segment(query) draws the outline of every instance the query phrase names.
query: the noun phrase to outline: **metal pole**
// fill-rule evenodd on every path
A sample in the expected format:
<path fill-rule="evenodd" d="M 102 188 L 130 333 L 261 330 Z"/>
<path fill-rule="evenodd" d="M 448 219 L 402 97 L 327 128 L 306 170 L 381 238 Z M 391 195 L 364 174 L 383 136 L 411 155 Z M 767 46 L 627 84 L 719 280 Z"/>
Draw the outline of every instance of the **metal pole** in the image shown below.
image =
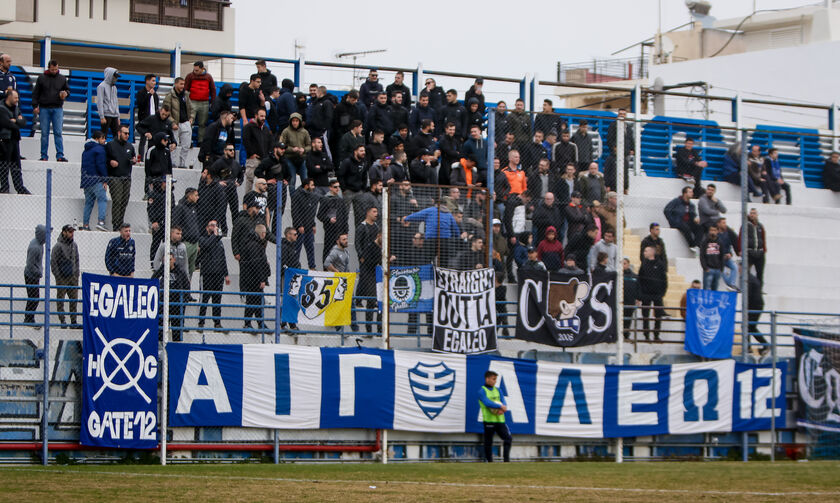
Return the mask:
<path fill-rule="evenodd" d="M 776 344 L 777 330 L 777 315 L 775 310 L 771 314 L 771 360 L 772 364 L 771 387 L 771 452 L 770 456 L 771 462 L 775 462 L 776 428 L 776 405 L 776 370 L 777 348 Z"/>
<path fill-rule="evenodd" d="M 535 113 L 536 110 L 536 105 L 538 81 L 538 76 L 536 72 L 532 76 L 530 83 L 529 94 L 529 98 L 530 110 Z"/>
<path fill-rule="evenodd" d="M 51 281 L 50 264 L 52 224 L 51 214 L 52 184 L 52 169 L 47 169 L 46 176 L 46 216 L 45 220 L 46 230 L 46 237 L 43 261 L 43 268 L 45 280 L 44 329 L 43 368 L 43 377 L 42 432 L 42 465 L 47 466 L 49 459 L 49 436 L 48 431 L 49 409 L 49 382 L 50 360 L 50 349 Z"/>
<path fill-rule="evenodd" d="M 274 343 L 279 344 L 279 338 L 280 334 L 279 329 L 281 322 L 282 276 L 282 214 L 283 204 L 282 197 L 284 189 L 284 185 L 281 180 L 276 184 L 275 205 L 274 209 L 276 250 L 275 257 L 275 323 L 274 332 L 275 334 Z M 278 429 L 274 429 L 273 433 L 274 451 L 274 463 L 279 465 L 279 433 Z M 302 240 L 302 235 L 297 237 Z M 302 190 L 301 186 L 296 190 Z"/>
<path fill-rule="evenodd" d="M 48 33 L 45 37 L 43 41 L 42 52 L 41 57 L 42 67 L 46 70 L 48 63 L 51 59 L 51 37 Z"/>
<path fill-rule="evenodd" d="M 741 134 L 740 140 L 741 146 L 740 173 L 741 179 L 741 220 L 742 224 L 741 241 L 742 258 L 740 279 L 741 301 L 741 327 L 742 361 L 746 363 L 749 350 L 749 341 L 748 314 L 749 310 L 748 295 L 748 276 L 749 272 L 748 253 L 748 232 L 746 232 L 747 216 L 748 209 L 747 204 L 749 199 L 748 190 L 747 136 L 746 131 L 740 130 Z M 748 432 L 742 432 L 742 461 L 748 462 Z"/>
<path fill-rule="evenodd" d="M 424 75 L 422 62 L 418 62 L 413 84 L 413 92 L 415 101 L 419 102 L 419 96 L 421 91 L 425 88 L 424 81 Z"/>
<path fill-rule="evenodd" d="M 618 118 L 617 122 L 616 135 L 616 190 L 617 197 L 616 218 L 616 228 L 615 232 L 617 251 L 617 258 L 621 259 L 623 255 L 623 235 L 624 193 L 623 189 L 624 181 L 625 145 L 624 146 L 625 120 Z M 617 365 L 621 365 L 623 361 L 624 345 L 623 320 L 619 321 L 623 313 L 623 271 L 616 270 L 616 308 L 617 346 L 616 351 Z M 623 438 L 619 437 L 616 441 L 616 463 L 623 463 Z"/>
<path fill-rule="evenodd" d="M 390 219 L 389 202 L 392 186 L 387 185 L 383 188 L 382 207 L 382 220 L 381 262 L 383 281 L 382 292 L 382 345 L 383 349 L 390 349 L 390 291 L 389 287 L 390 277 Z M 381 464 L 388 464 L 388 431 L 383 428 L 381 436 Z"/>
<path fill-rule="evenodd" d="M 633 116 L 634 122 L 634 173 L 637 177 L 640 173 L 641 165 L 641 131 L 642 127 L 641 116 L 641 86 L 637 84 L 634 90 L 634 105 L 635 111 Z"/>
<path fill-rule="evenodd" d="M 495 213 L 494 188 L 494 170 L 493 168 L 495 152 L 495 108 L 488 109 L 487 130 L 487 157 L 486 161 L 487 167 L 487 176 L 488 200 L 490 208 L 489 217 L 491 223 L 487 238 L 487 245 L 489 255 L 492 260 L 493 241 L 492 223 Z M 491 259 L 487 263 L 492 263 Z"/>
<path fill-rule="evenodd" d="M 172 57 L 171 77 L 175 78 L 176 77 L 180 76 L 181 70 L 180 71 L 181 63 L 181 46 L 180 42 L 176 44 Z"/>
<path fill-rule="evenodd" d="M 832 132 L 832 151 L 839 151 L 838 141 L 837 114 L 836 113 L 837 107 L 835 103 L 832 103 L 830 110 L 829 117 L 829 126 Z"/>
<path fill-rule="evenodd" d="M 166 175 L 165 218 L 164 227 L 164 251 L 162 263 L 163 271 L 163 298 L 162 317 L 163 321 L 162 354 L 162 397 L 160 422 L 161 426 L 161 465 L 166 465 L 167 457 L 168 404 L 168 370 L 167 345 L 170 339 L 170 321 L 169 317 L 170 297 L 170 282 L 169 255 L 171 251 L 171 241 L 170 237 L 172 221 L 172 175 Z"/>
<path fill-rule="evenodd" d="M 305 55 L 303 51 L 299 52 L 298 65 L 298 71 L 296 77 L 296 86 L 300 92 L 304 87 L 305 60 Z"/>

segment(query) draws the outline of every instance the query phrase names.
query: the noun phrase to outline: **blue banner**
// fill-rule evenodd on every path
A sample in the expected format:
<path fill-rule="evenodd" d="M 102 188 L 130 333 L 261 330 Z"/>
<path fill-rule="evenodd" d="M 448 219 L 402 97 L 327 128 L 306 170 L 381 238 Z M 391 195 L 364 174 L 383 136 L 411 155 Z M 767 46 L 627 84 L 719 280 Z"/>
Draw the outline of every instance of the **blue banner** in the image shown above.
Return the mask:
<path fill-rule="evenodd" d="M 157 447 L 158 320 L 159 284 L 157 280 L 95 275 L 86 273 L 82 275 L 83 341 L 82 415 L 80 441 L 84 445 L 117 448 L 148 449 Z"/>
<path fill-rule="evenodd" d="M 799 329 L 794 335 L 797 367 L 797 392 L 799 399 L 799 405 L 797 409 L 797 424 L 802 427 L 834 433 L 840 433 L 840 391 L 840 360 L 837 356 L 840 352 L 840 334 L 830 330 L 823 331 Z M 815 436 L 819 436 L 819 432 L 815 432 Z"/>
<path fill-rule="evenodd" d="M 688 289 L 687 294 L 685 341 L 685 350 L 702 357 L 719 359 L 731 358 L 731 354 L 733 342 L 737 296 L 737 292 L 723 292 L 700 289 Z"/>
<path fill-rule="evenodd" d="M 784 386 L 786 367 L 782 361 L 777 365 L 775 389 L 771 385 L 773 370 L 769 365 L 749 365 L 727 360 L 686 364 L 641 366 L 589 365 L 514 359 L 487 355 L 464 355 L 392 350 L 266 345 L 205 345 L 174 343 L 167 345 L 170 365 L 170 409 L 172 426 L 243 426 L 290 429 L 376 428 L 437 433 L 483 432 L 477 395 L 488 369 L 499 374 L 498 385 L 507 402 L 506 422 L 514 434 L 596 438 L 762 430 L 770 428 L 771 413 L 775 412 L 777 427 L 785 427 Z"/>
<path fill-rule="evenodd" d="M 434 283 L 433 282 L 434 270 L 432 265 L 423 265 L 419 266 L 396 266 L 390 268 L 389 297 L 391 312 L 426 313 L 431 313 L 433 309 Z M 381 266 L 376 266 L 377 297 L 380 311 L 382 309 L 383 295 L 383 276 Z"/>

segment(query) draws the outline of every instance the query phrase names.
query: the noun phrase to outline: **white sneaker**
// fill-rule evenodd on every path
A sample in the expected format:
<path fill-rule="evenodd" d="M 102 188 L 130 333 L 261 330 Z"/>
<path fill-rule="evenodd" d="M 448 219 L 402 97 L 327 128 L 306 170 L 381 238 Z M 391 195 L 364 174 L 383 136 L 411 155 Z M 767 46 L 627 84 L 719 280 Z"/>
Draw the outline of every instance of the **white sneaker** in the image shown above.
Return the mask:
<path fill-rule="evenodd" d="M 97 230 L 102 231 L 106 231 L 108 230 L 106 226 L 104 221 L 101 221 L 97 223 L 96 228 Z"/>

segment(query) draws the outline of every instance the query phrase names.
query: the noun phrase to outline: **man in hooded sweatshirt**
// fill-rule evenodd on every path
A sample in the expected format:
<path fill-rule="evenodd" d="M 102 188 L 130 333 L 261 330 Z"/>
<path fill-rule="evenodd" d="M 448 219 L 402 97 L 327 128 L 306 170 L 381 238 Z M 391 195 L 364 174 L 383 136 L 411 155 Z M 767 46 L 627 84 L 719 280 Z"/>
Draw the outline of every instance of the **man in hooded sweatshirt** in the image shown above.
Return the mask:
<path fill-rule="evenodd" d="M 100 131 L 94 131 L 91 138 L 85 142 L 82 156 L 80 188 L 84 190 L 85 203 L 83 213 L 83 225 L 81 230 L 90 230 L 89 222 L 94 203 L 98 204 L 97 230 L 106 231 L 105 222 L 107 207 L 108 174 L 106 163 L 105 134 Z"/>
<path fill-rule="evenodd" d="M 118 133 L 118 128 L 120 121 L 120 115 L 118 97 L 116 84 L 120 75 L 116 69 L 112 67 L 106 67 L 104 71 L 104 79 L 97 87 L 97 99 L 96 104 L 101 126 L 101 130 L 106 133 L 110 130 L 112 136 L 116 137 Z"/>
<path fill-rule="evenodd" d="M 218 120 L 222 112 L 232 112 L 232 107 L 231 100 L 234 90 L 233 86 L 229 84 L 224 84 L 216 97 L 212 102 L 209 112 L 209 120 L 214 122 Z"/>
<path fill-rule="evenodd" d="M 77 325 L 77 307 L 78 289 L 80 272 L 79 265 L 79 253 L 77 245 L 74 240 L 75 228 L 71 225 L 64 225 L 55 245 L 52 249 L 50 263 L 52 273 L 55 278 L 55 284 L 58 288 L 56 296 L 58 300 L 57 306 L 60 323 L 64 325 L 66 321 L 64 307 L 64 302 L 59 299 L 70 298 L 69 309 L 72 327 Z"/>
<path fill-rule="evenodd" d="M 170 152 L 169 139 L 168 135 L 162 131 L 154 135 L 152 141 L 152 146 L 147 152 L 144 166 L 146 189 L 147 191 L 151 189 L 150 185 L 156 181 L 164 179 L 166 175 L 172 174 L 172 161 Z"/>
<path fill-rule="evenodd" d="M 24 278 L 26 286 L 27 298 L 25 310 L 24 323 L 31 324 L 35 322 L 34 313 L 39 304 L 40 290 L 39 286 L 41 278 L 43 275 L 43 248 L 46 241 L 46 226 L 38 224 L 35 230 L 35 238 L 31 240 L 28 246 L 26 264 L 24 271 Z"/>
<path fill-rule="evenodd" d="M 286 145 L 284 160 L 290 176 L 289 181 L 289 193 L 293 195 L 296 185 L 296 177 L 300 174 L 301 180 L 308 179 L 306 160 L 306 156 L 311 150 L 311 140 L 309 132 L 303 127 L 301 114 L 296 113 L 291 113 L 289 120 L 289 126 L 284 129 L 280 136 L 280 141 Z"/>

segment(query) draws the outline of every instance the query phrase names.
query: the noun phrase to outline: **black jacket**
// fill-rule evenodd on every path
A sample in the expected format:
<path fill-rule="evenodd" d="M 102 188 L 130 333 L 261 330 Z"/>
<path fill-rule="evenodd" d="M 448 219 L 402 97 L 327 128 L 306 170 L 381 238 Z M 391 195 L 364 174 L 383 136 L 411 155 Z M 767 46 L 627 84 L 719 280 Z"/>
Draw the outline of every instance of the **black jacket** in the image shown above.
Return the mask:
<path fill-rule="evenodd" d="M 333 127 L 334 135 L 338 138 L 350 130 L 350 125 L 354 120 L 358 120 L 364 123 L 365 117 L 357 104 L 350 104 L 347 100 L 347 95 L 344 95 L 339 103 L 333 110 Z"/>
<path fill-rule="evenodd" d="M 20 105 L 18 105 L 11 109 L 7 106 L 5 102 L 0 102 L 0 139 L 17 141 L 16 140 L 21 140 L 20 129 L 26 125 L 26 120 L 21 117 Z"/>
<path fill-rule="evenodd" d="M 395 131 L 396 126 L 390 113 L 389 112 L 389 106 L 386 104 L 381 104 L 377 102 L 369 109 L 365 124 L 365 128 L 368 138 L 378 129 L 383 131 L 386 137 L 390 136 Z"/>
<path fill-rule="evenodd" d="M 173 225 L 180 226 L 182 230 L 182 238 L 184 242 L 197 243 L 202 231 L 199 221 L 198 208 L 198 203 L 193 204 L 189 203 L 184 196 L 178 203 L 173 214 Z"/>
<path fill-rule="evenodd" d="M 591 163 L 594 159 L 594 149 L 592 140 L 588 133 L 582 135 L 582 131 L 578 129 L 570 140 L 577 145 L 578 163 Z"/>
<path fill-rule="evenodd" d="M 667 277 L 667 264 L 660 260 L 655 259 L 651 260 L 643 260 L 640 266 L 638 275 L 640 300 L 659 300 L 665 295 L 668 286 Z"/>
<path fill-rule="evenodd" d="M 552 131 L 556 132 L 558 137 L 565 127 L 565 123 L 559 115 L 551 113 L 538 113 L 534 119 L 534 131 L 542 131 L 547 136 Z"/>
<path fill-rule="evenodd" d="M 67 81 L 67 77 L 59 73 L 54 75 L 46 71 L 37 77 L 35 86 L 32 92 L 31 101 L 33 108 L 39 107 L 44 108 L 58 108 L 63 106 L 64 100 L 60 98 L 59 93 L 64 90 L 69 96 L 70 90 Z"/>
<path fill-rule="evenodd" d="M 242 129 L 243 144 L 248 158 L 255 154 L 262 159 L 269 155 L 273 148 L 274 138 L 266 123 L 261 128 L 255 121 L 251 121 Z"/>
<path fill-rule="evenodd" d="M 212 164 L 207 169 L 209 174 L 214 178 L 222 181 L 241 184 L 244 178 L 244 172 L 240 164 L 235 158 L 231 159 L 220 157 Z"/>
<path fill-rule="evenodd" d="M 218 179 L 214 177 L 210 177 L 207 181 L 203 181 L 199 184 L 198 189 L 199 199 L 197 203 L 197 209 L 198 225 L 203 235 L 204 230 L 210 220 L 215 220 L 219 223 L 223 222 L 226 217 L 227 205 L 227 196 L 224 188 L 220 184 Z"/>
<path fill-rule="evenodd" d="M 657 258 L 667 262 L 667 256 L 665 248 L 665 244 L 661 237 L 659 238 L 655 238 L 650 234 L 642 240 L 640 247 L 640 260 L 644 261 L 644 249 L 647 247 L 653 247 L 656 251 Z"/>
<path fill-rule="evenodd" d="M 172 121 L 169 117 L 165 120 L 160 119 L 159 110 L 156 114 L 147 116 L 137 124 L 136 129 L 139 134 L 144 135 L 149 132 L 153 136 L 160 132 L 166 133 L 170 141 L 174 141 L 174 136 L 171 129 Z"/>
<path fill-rule="evenodd" d="M 233 94 L 233 87 L 229 84 L 224 84 L 218 93 L 215 100 L 213 100 L 209 110 L 209 119 L 217 122 L 222 111 L 232 111 L 232 105 L 230 101 Z"/>
<path fill-rule="evenodd" d="M 335 156 L 336 162 L 339 163 L 345 159 L 352 156 L 353 153 L 357 147 L 365 145 L 365 139 L 364 135 L 355 136 L 351 131 L 348 131 L 343 134 L 339 140 L 337 156 Z"/>
<path fill-rule="evenodd" d="M 157 92 L 149 93 L 144 86 L 135 95 L 135 107 L 136 113 L 135 117 L 138 122 L 142 121 L 150 116 L 159 113 L 159 96 Z M 155 111 L 150 113 L 150 102 L 153 103 L 154 108 L 152 109 Z"/>
<path fill-rule="evenodd" d="M 385 89 L 389 102 L 391 101 L 392 97 L 395 92 L 402 94 L 402 106 L 409 107 L 411 103 L 411 94 L 409 88 L 404 84 L 398 84 L 393 83 L 388 85 Z"/>
<path fill-rule="evenodd" d="M 258 214 L 252 218 L 247 211 L 242 210 L 235 219 L 231 235 L 231 247 L 233 255 L 241 254 L 244 245 L 249 235 L 253 236 L 255 226 L 259 224 L 265 224 L 265 217 Z M 268 241 L 274 242 L 275 238 L 272 232 L 268 231 L 267 236 Z"/>
<path fill-rule="evenodd" d="M 713 241 L 707 234 L 703 239 L 700 246 L 700 253 L 699 260 L 704 272 L 714 269 L 723 270 L 724 264 L 723 255 L 726 251 L 722 249 L 718 236 Z"/>
<path fill-rule="evenodd" d="M 428 166 L 423 160 L 418 158 L 410 162 L 409 167 L 409 178 L 412 183 L 431 184 L 437 184 L 437 178 L 436 174 L 437 160 L 434 158 Z"/>
<path fill-rule="evenodd" d="M 317 151 L 311 150 L 307 153 L 306 162 L 308 176 L 312 179 L 317 187 L 328 187 L 329 183 L 329 173 L 334 171 L 334 166 L 331 160 L 324 150 Z"/>
<path fill-rule="evenodd" d="M 352 156 L 341 162 L 337 175 L 343 190 L 350 190 L 358 192 L 364 191 L 367 186 L 369 165 L 365 159 L 358 161 Z"/>
<path fill-rule="evenodd" d="M 538 170 L 533 170 L 527 178 L 527 192 L 535 203 L 543 197 L 542 190 L 542 182 L 541 175 Z M 555 170 L 549 170 L 548 175 L 548 192 L 553 193 L 558 200 L 563 189 L 560 185 L 561 181 L 558 172 Z"/>
<path fill-rule="evenodd" d="M 546 230 L 549 226 L 553 226 L 559 231 L 565 218 L 561 207 L 556 203 L 550 207 L 546 206 L 544 202 L 540 202 L 534 209 L 532 217 L 532 224 L 537 229 L 537 233 L 535 241 L 537 243 L 543 239 Z"/>
<path fill-rule="evenodd" d="M 418 157 L 423 150 L 434 147 L 435 139 L 432 133 L 423 133 L 422 131 L 411 137 L 411 138 L 406 146 L 406 154 L 408 159 L 412 160 Z"/>
<path fill-rule="evenodd" d="M 633 306 L 637 300 L 640 300 L 639 281 L 637 274 L 630 270 L 625 270 L 623 274 L 623 290 L 624 294 L 623 303 L 624 306 Z"/>
<path fill-rule="evenodd" d="M 300 256 L 300 252 L 296 253 L 296 244 L 288 241 L 285 237 L 281 239 L 281 266 L 283 273 L 288 268 L 301 269 Z"/>
<path fill-rule="evenodd" d="M 278 86 L 276 76 L 268 69 L 264 72 L 257 72 L 261 79 L 261 84 L 260 88 L 263 92 L 265 98 L 268 99 L 273 89 Z"/>
<path fill-rule="evenodd" d="M 276 158 L 273 152 L 264 157 L 255 170 L 254 174 L 256 178 L 264 178 L 267 180 L 276 180 L 279 182 L 283 180 L 289 180 L 291 177 L 290 173 L 283 158 Z"/>
<path fill-rule="evenodd" d="M 160 178 L 172 173 L 172 163 L 170 151 L 168 147 L 163 145 L 162 141 L 167 137 L 166 133 L 160 132 L 155 134 L 152 141 L 154 146 L 146 151 L 145 170 L 145 174 L 147 178 Z"/>
<path fill-rule="evenodd" d="M 270 267 L 266 255 L 266 247 L 267 241 L 259 239 L 255 232 L 251 231 L 244 239 L 240 250 L 240 289 L 243 291 L 258 291 L 260 283 L 267 282 L 271 274 Z M 245 275 L 241 272 L 247 272 Z"/>
<path fill-rule="evenodd" d="M 438 110 L 438 118 L 435 122 L 436 130 L 439 135 L 443 135 L 448 122 L 455 123 L 455 137 L 466 138 L 468 132 L 467 125 L 467 113 L 465 108 L 456 101 L 455 103 L 447 103 Z"/>
<path fill-rule="evenodd" d="M 312 138 L 320 137 L 331 128 L 333 121 L 334 103 L 329 95 L 317 99 L 313 104 L 311 113 L 309 117 L 309 121 L 306 126 Z"/>
<path fill-rule="evenodd" d="M 135 161 L 135 152 L 133 144 L 128 142 L 122 142 L 118 139 L 114 139 L 105 145 L 107 160 L 107 169 L 109 176 L 116 177 L 130 177 L 132 172 L 132 167 Z M 110 160 L 115 160 L 119 163 L 117 167 L 111 167 Z"/>
<path fill-rule="evenodd" d="M 304 227 L 304 232 L 308 232 L 315 228 L 315 220 L 319 201 L 321 198 L 317 193 L 302 189 L 297 190 L 292 194 L 291 201 L 292 224 L 295 228 Z"/>
<path fill-rule="evenodd" d="M 684 222 L 689 221 L 693 221 L 697 216 L 696 208 L 691 201 L 686 202 L 682 197 L 676 197 L 669 202 L 664 209 L 663 212 L 671 227 L 678 227 Z"/>
<path fill-rule="evenodd" d="M 262 106 L 259 97 L 260 89 L 254 90 L 251 89 L 248 82 L 244 82 L 240 85 L 239 92 L 239 110 L 245 110 L 246 116 L 249 120 L 254 118 L 257 112 Z"/>
<path fill-rule="evenodd" d="M 317 218 L 323 223 L 325 234 L 325 243 L 330 243 L 329 245 L 325 244 L 325 246 L 332 246 L 335 240 L 341 233 L 345 233 L 349 231 L 348 212 L 347 207 L 344 201 L 341 197 L 334 196 L 328 194 L 321 198 L 317 215 Z M 336 217 L 336 223 L 330 223 L 330 219 Z"/>
<path fill-rule="evenodd" d="M 408 126 L 409 118 L 409 110 L 405 106 L 396 104 L 397 103 L 391 103 L 387 109 L 389 115 L 395 131 L 402 125 Z"/>
<path fill-rule="evenodd" d="M 204 137 L 199 150 L 198 159 L 202 162 L 211 162 L 223 156 L 225 147 L 228 145 L 236 146 L 236 140 L 233 123 L 227 127 L 223 127 L 221 121 L 216 121 L 206 127 Z"/>
<path fill-rule="evenodd" d="M 225 250 L 222 241 L 222 236 L 204 233 L 199 240 L 199 248 L 196 260 L 196 267 L 200 269 L 201 276 L 219 275 L 224 276 L 228 276 L 228 271 Z"/>

